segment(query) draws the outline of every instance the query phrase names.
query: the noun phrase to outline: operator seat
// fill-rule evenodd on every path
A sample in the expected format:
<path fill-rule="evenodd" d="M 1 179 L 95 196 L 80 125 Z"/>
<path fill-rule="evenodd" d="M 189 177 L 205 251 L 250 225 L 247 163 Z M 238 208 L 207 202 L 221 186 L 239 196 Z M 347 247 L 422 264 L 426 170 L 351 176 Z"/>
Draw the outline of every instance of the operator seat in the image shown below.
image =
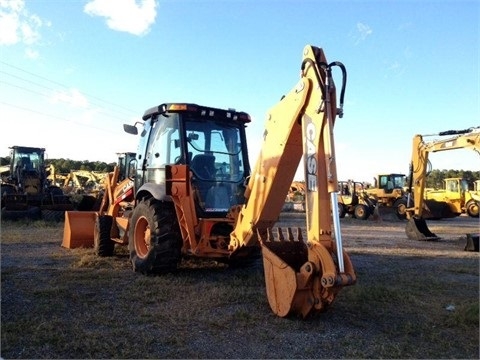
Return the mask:
<path fill-rule="evenodd" d="M 17 164 L 18 167 L 23 170 L 31 170 L 33 167 L 30 159 L 26 157 L 24 157 L 20 159 Z"/>
<path fill-rule="evenodd" d="M 203 180 L 214 180 L 216 171 L 215 166 L 215 156 L 206 154 L 200 154 L 193 157 L 190 165 L 195 175 L 199 178 Z"/>

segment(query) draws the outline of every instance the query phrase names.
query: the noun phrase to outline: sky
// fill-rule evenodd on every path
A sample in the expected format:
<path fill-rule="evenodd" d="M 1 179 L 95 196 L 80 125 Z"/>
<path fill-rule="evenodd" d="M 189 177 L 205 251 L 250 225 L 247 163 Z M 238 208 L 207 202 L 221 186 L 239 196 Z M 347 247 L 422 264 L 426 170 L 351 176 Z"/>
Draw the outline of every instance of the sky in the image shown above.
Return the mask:
<path fill-rule="evenodd" d="M 118 152 L 136 151 L 137 138 L 123 131 L 123 124 L 139 122 L 146 109 L 165 102 L 187 102 L 248 112 L 253 119 L 247 130 L 250 162 L 253 169 L 261 145 L 265 114 L 298 83 L 303 49 L 307 44 L 323 48 L 328 61 L 341 61 L 348 73 L 343 118 L 337 118 L 334 131 L 338 180 L 371 181 L 379 173 L 408 173 L 412 139 L 415 134 L 430 135 L 447 130 L 480 127 L 480 78 L 479 71 L 480 27 L 480 0 L 390 0 L 338 1 L 328 0 L 32 0 L 0 0 L 0 157 L 8 156 L 10 145 L 45 147 L 49 158 L 114 162 Z M 480 155 L 469 149 L 461 149 L 430 154 L 433 169 L 480 170 Z M 340 89 L 341 75 L 334 71 L 334 79 Z M 297 171 L 296 180 L 303 180 L 302 171 Z M 436 137 L 424 137 L 428 142 Z"/>

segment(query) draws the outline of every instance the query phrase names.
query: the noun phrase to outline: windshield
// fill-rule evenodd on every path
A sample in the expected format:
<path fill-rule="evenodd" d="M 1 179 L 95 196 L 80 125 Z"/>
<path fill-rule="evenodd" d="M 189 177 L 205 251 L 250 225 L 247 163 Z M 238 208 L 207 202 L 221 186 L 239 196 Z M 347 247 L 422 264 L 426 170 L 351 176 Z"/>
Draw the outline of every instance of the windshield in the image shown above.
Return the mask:
<path fill-rule="evenodd" d="M 393 179 L 394 184 L 394 188 L 402 188 L 405 184 L 405 176 L 401 175 L 397 176 L 394 176 Z"/>
<path fill-rule="evenodd" d="M 13 163 L 16 169 L 30 171 L 34 170 L 39 171 L 40 167 L 43 162 L 43 152 L 39 151 L 16 149 L 14 156 Z"/>
<path fill-rule="evenodd" d="M 243 179 L 245 171 L 242 157 L 243 157 L 242 151 L 240 129 L 236 126 L 220 121 L 206 120 L 188 120 L 185 124 L 188 158 L 193 171 L 200 178 L 206 180 L 238 181 Z"/>

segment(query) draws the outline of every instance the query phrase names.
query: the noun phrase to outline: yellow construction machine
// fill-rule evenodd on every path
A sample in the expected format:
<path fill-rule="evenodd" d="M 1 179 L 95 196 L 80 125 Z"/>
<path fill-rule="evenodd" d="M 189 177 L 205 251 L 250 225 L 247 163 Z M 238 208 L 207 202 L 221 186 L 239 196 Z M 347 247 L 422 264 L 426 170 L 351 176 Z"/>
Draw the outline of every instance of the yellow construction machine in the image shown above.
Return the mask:
<path fill-rule="evenodd" d="M 45 148 L 32 147 L 26 146 L 12 146 L 10 152 L 10 161 L 9 170 L 3 178 L 1 184 L 1 219 L 14 220 L 25 218 L 50 220 L 59 221 L 63 220 L 64 214 L 66 210 L 73 210 L 74 206 L 69 197 L 64 194 L 61 188 L 52 183 L 48 178 L 55 170 L 53 165 L 46 165 L 45 160 Z"/>
<path fill-rule="evenodd" d="M 351 180 L 346 181 L 339 181 L 338 185 L 339 201 L 338 206 L 340 218 L 344 218 L 346 214 L 348 214 L 356 219 L 367 220 L 375 211 L 376 202 L 367 194 L 364 184 Z"/>
<path fill-rule="evenodd" d="M 388 174 L 379 174 L 375 179 L 375 183 L 373 187 L 369 187 L 365 189 L 365 192 L 373 203 L 375 203 L 375 211 L 380 217 L 384 217 L 390 214 L 394 214 L 398 219 L 403 220 L 406 218 L 405 211 L 407 200 L 404 189 L 406 181 L 406 177 L 405 174 L 392 173 Z"/>
<path fill-rule="evenodd" d="M 104 244 L 115 242 L 127 244 L 133 269 L 144 274 L 173 272 L 183 257 L 207 258 L 238 266 L 251 264 L 253 260 L 263 258 L 267 296 L 271 309 L 279 316 L 297 315 L 304 317 L 323 311 L 330 306 L 341 289 L 356 282 L 356 276 L 351 260 L 343 248 L 338 211 L 336 162 L 333 130 L 337 115 L 341 118 L 346 80 L 346 68 L 339 62 L 328 63 L 322 49 L 306 45 L 303 54 L 300 81 L 267 114 L 262 148 L 255 166 L 250 170 L 247 152 L 245 128 L 251 119 L 247 113 L 186 103 L 164 103 L 145 111 L 136 157 L 129 165 L 135 170 L 126 183 L 117 183 L 113 174 L 107 206 L 85 219 L 85 214 L 70 212 L 66 218 L 63 247 L 91 245 L 92 241 Z M 306 189 L 305 200 L 306 229 L 272 229 L 278 219 L 302 156 L 304 163 Z M 343 75 L 339 106 L 332 74 L 332 68 L 339 68 Z M 125 132 L 139 134 L 136 125 L 124 125 Z M 124 189 L 135 189 L 128 197 Z"/>
<path fill-rule="evenodd" d="M 457 178 L 445 178 L 443 181 L 443 189 L 433 189 L 425 190 L 424 197 L 427 203 L 430 201 L 443 202 L 447 203 L 448 209 L 447 213 L 445 217 L 452 217 L 459 216 L 464 213 L 468 214 L 471 217 L 479 217 L 479 210 L 480 194 L 478 194 L 474 191 L 470 191 L 468 181 L 463 178 L 455 177 Z"/>
<path fill-rule="evenodd" d="M 424 213 L 429 212 L 433 214 L 432 218 L 451 217 L 447 215 L 452 212 L 447 203 L 443 201 L 431 201 L 427 202 L 424 195 L 429 163 L 429 154 L 431 153 L 465 148 L 480 152 L 480 127 L 472 128 L 462 130 L 450 130 L 431 135 L 415 135 L 412 144 L 412 157 L 410 167 L 410 178 L 406 214 L 408 221 L 406 227 L 406 233 L 409 239 L 418 240 L 435 240 L 440 238 L 429 230 L 425 220 Z M 441 138 L 429 142 L 423 140 L 424 136 L 436 136 L 450 136 L 447 138 Z"/>
<path fill-rule="evenodd" d="M 83 193 L 96 194 L 100 191 L 103 185 L 104 179 L 108 173 L 90 171 L 86 170 L 70 170 L 69 174 L 66 175 L 63 186 L 65 192 Z"/>

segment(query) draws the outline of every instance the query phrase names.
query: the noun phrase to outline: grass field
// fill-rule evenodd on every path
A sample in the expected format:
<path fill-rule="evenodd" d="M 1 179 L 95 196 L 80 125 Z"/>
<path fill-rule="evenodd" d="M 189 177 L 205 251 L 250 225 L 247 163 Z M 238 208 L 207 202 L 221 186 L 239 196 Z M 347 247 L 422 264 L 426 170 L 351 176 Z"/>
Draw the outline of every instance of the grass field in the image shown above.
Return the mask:
<path fill-rule="evenodd" d="M 113 258 L 97 258 L 91 249 L 65 249 L 60 247 L 64 224 L 37 222 L 1 222 L 1 358 L 331 358 L 446 358 L 479 359 L 479 253 L 463 251 L 465 232 L 478 231 L 478 221 L 457 218 L 435 223 L 430 228 L 444 237 L 439 242 L 414 242 L 405 239 L 402 222 L 379 223 L 344 218 L 341 222 L 344 244 L 358 274 L 358 284 L 342 290 L 330 310 L 311 319 L 280 318 L 273 314 L 267 302 L 261 262 L 249 269 L 230 269 L 210 261 L 185 261 L 176 274 L 161 276 L 143 276 L 132 271 L 126 250 L 118 247 Z M 279 225 L 289 225 L 298 221 L 295 217 L 281 219 Z"/>

